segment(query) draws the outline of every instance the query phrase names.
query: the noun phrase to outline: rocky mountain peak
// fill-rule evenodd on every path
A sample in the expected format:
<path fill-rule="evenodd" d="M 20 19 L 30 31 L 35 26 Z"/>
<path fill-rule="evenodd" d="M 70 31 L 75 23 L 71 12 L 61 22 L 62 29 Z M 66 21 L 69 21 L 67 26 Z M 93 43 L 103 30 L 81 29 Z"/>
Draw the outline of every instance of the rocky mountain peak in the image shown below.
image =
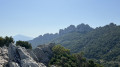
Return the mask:
<path fill-rule="evenodd" d="M 64 29 L 60 29 L 59 32 L 60 36 L 61 35 L 72 32 L 78 32 L 83 33 L 88 32 L 94 29 L 92 28 L 87 24 L 82 23 L 82 24 L 77 25 L 76 27 L 73 25 L 71 25 Z"/>
<path fill-rule="evenodd" d="M 84 23 L 80 24 L 76 27 L 76 31 L 83 33 L 84 32 L 88 32 L 94 29 L 92 28 L 87 24 L 82 24 Z"/>

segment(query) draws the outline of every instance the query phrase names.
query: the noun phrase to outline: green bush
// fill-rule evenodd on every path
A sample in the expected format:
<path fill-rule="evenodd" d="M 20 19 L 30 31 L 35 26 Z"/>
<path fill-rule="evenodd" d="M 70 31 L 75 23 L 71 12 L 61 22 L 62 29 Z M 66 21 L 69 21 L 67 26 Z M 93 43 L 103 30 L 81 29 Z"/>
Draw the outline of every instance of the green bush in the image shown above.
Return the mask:
<path fill-rule="evenodd" d="M 59 67 L 102 67 L 102 66 L 96 63 L 93 62 L 95 61 L 89 60 L 91 61 L 85 60 L 87 59 L 83 57 L 83 52 L 74 54 L 72 54 L 71 56 L 70 51 L 69 49 L 65 49 L 65 48 L 59 45 L 57 45 L 53 47 L 52 50 L 54 54 L 54 55 L 50 61 L 49 64 L 50 65 L 48 66 L 55 65 Z"/>
<path fill-rule="evenodd" d="M 66 49 L 60 45 L 57 45 L 52 48 L 53 52 L 57 55 L 65 55 L 63 54 L 67 55 L 65 54 L 70 54 L 70 50 L 68 49 Z"/>
<path fill-rule="evenodd" d="M 26 41 L 17 41 L 16 44 L 16 46 L 21 46 L 26 48 L 27 49 L 32 49 L 32 48 L 31 44 Z"/>
<path fill-rule="evenodd" d="M 76 67 L 77 64 L 75 62 L 75 58 L 73 58 L 70 54 L 70 50 L 69 49 L 65 49 L 65 48 L 59 45 L 57 45 L 53 47 L 52 50 L 54 54 L 54 55 L 50 61 L 49 63 L 49 67 L 50 65 L 54 65 L 62 67 Z"/>
<path fill-rule="evenodd" d="M 7 46 L 8 47 L 10 43 L 14 43 L 14 41 L 12 37 L 10 37 L 6 36 L 5 38 L 1 37 L 0 38 L 0 47 Z"/>

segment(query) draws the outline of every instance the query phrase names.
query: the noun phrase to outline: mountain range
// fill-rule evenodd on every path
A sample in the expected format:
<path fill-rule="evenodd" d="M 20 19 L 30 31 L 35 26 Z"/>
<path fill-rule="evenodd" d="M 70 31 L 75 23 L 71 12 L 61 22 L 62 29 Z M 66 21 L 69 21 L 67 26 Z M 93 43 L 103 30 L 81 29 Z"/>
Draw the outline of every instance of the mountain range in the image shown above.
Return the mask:
<path fill-rule="evenodd" d="M 120 26 L 113 23 L 111 23 L 102 27 L 96 27 L 95 29 L 86 24 L 81 24 L 77 26 L 71 25 L 68 27 L 64 29 L 60 29 L 59 32 L 60 33 L 52 34 L 45 34 L 42 36 L 41 34 L 39 37 L 35 38 L 34 39 L 29 41 L 32 45 L 34 47 L 38 46 L 39 45 L 50 43 L 53 43 L 60 44 L 65 47 L 70 49 L 72 53 L 84 52 L 84 56 L 87 58 L 92 59 L 94 59 L 98 61 L 96 62 L 103 63 L 105 67 L 105 65 L 109 65 L 109 67 L 115 67 L 112 65 L 118 65 L 120 61 L 120 51 L 119 53 L 120 49 Z"/>
<path fill-rule="evenodd" d="M 41 45 L 53 42 L 56 38 L 59 38 L 65 35 L 70 33 L 75 32 L 79 33 L 84 34 L 94 29 L 89 26 L 90 25 L 85 24 L 81 23 L 83 24 L 80 24 L 75 27 L 74 25 L 70 25 L 70 26 L 64 29 L 60 29 L 59 32 L 60 33 L 51 34 L 47 33 L 43 35 L 41 35 L 37 37 L 32 40 L 29 41 L 29 43 L 31 43 L 33 47 L 38 47 L 36 46 Z M 56 44 L 56 41 L 55 42 Z"/>
<path fill-rule="evenodd" d="M 20 35 L 17 35 L 13 36 L 13 39 L 16 41 L 20 41 L 18 40 L 25 41 L 32 40 L 34 38 L 22 35 L 18 34 Z"/>

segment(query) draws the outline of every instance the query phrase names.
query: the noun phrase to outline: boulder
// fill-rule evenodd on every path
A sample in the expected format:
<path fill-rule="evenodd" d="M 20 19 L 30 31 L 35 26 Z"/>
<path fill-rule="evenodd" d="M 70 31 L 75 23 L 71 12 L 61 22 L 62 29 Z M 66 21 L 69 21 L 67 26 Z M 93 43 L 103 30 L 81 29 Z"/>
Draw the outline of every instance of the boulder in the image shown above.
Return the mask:
<path fill-rule="evenodd" d="M 52 47 L 56 44 L 52 43 L 48 44 L 50 45 L 41 45 L 37 47 L 37 48 L 33 50 L 34 54 L 36 55 L 39 60 L 39 62 L 41 62 L 47 65 L 49 61 L 53 55 L 52 51 Z"/>
<path fill-rule="evenodd" d="M 16 46 L 15 44 L 11 43 L 8 48 L 6 47 L 4 47 L 0 48 L 0 67 L 47 67 L 43 64 L 46 64 L 46 66 L 53 55 L 52 51 L 52 47 L 56 44 L 52 43 L 48 45 L 41 45 L 39 46 L 35 49 L 34 50 L 30 49 L 25 49 L 24 47 Z"/>
<path fill-rule="evenodd" d="M 14 44 L 10 44 L 9 47 L 8 51 L 9 49 L 8 53 L 9 59 L 9 67 L 46 67 L 43 63 L 41 66 L 39 62 L 38 64 L 30 55 L 24 47 L 16 46 Z"/>
<path fill-rule="evenodd" d="M 5 45 L 4 47 L 0 48 L 0 67 L 4 67 L 8 62 L 8 49 Z"/>
<path fill-rule="evenodd" d="M 20 59 L 21 61 L 20 56 L 19 52 L 18 54 L 17 48 L 14 44 L 11 43 L 9 46 L 8 51 L 8 55 L 10 64 L 12 62 L 14 62 L 20 64 Z"/>
<path fill-rule="evenodd" d="M 17 64 L 19 63 L 12 62 L 9 62 L 9 67 L 21 67 Z"/>
<path fill-rule="evenodd" d="M 37 57 L 34 53 L 32 49 L 27 49 L 27 51 L 34 60 L 38 62 L 38 58 Z"/>

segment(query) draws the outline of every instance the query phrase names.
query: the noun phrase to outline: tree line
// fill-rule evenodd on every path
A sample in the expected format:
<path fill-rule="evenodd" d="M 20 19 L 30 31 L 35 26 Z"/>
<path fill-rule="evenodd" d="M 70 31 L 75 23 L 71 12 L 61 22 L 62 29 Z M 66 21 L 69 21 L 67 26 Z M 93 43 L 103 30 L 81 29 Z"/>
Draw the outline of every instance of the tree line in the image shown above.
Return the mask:
<path fill-rule="evenodd" d="M 52 58 L 49 63 L 49 66 L 54 65 L 57 67 L 104 67 L 100 64 L 96 63 L 92 60 L 88 60 L 84 57 L 83 56 L 83 52 L 78 53 L 74 54 L 71 54 L 69 49 L 67 49 L 63 47 L 60 45 L 55 45 L 52 49 L 52 50 L 54 54 Z"/>
<path fill-rule="evenodd" d="M 13 38 L 11 37 L 5 36 L 7 37 L 0 37 L 0 47 L 7 46 L 5 47 L 9 47 L 10 42 L 11 43 L 14 43 L 15 42 Z M 31 44 L 26 41 L 16 41 L 16 46 L 21 46 L 26 48 L 27 49 L 32 49 L 32 48 Z"/>

